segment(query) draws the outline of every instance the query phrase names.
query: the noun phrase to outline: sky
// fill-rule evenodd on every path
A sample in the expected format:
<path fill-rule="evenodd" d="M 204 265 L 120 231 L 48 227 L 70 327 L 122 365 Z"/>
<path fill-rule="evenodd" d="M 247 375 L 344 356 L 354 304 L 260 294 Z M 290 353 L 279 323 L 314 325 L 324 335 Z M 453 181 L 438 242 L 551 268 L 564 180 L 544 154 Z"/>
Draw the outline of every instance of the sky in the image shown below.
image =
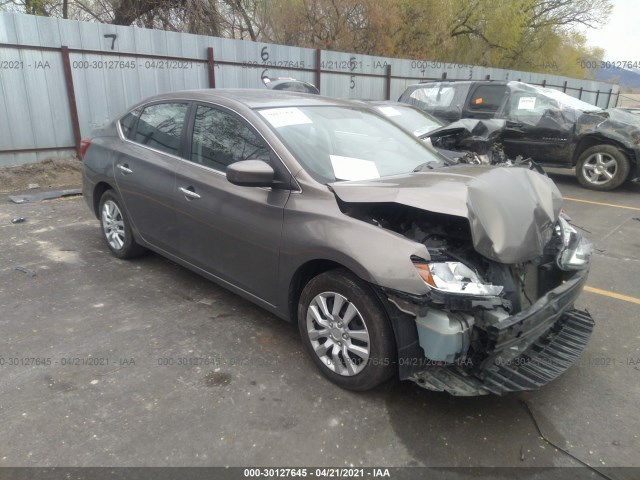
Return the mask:
<path fill-rule="evenodd" d="M 640 9 L 640 1 L 636 0 L 612 0 L 613 10 L 608 23 L 602 28 L 598 30 L 589 29 L 585 33 L 587 37 L 587 42 L 589 46 L 599 46 L 606 50 L 603 60 L 612 61 L 623 61 L 640 62 L 640 30 L 638 22 L 638 12 Z"/>

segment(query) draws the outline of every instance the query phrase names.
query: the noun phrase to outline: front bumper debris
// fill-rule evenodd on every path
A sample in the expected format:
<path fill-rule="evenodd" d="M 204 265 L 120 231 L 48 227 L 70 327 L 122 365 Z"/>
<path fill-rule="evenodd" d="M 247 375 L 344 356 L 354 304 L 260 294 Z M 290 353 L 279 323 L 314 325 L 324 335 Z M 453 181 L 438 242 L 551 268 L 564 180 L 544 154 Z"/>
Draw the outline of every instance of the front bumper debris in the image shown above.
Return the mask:
<path fill-rule="evenodd" d="M 554 380 L 568 369 L 578 358 L 588 343 L 594 327 L 594 321 L 588 312 L 573 309 L 564 313 L 552 328 L 539 338 L 520 355 L 508 360 L 497 360 L 475 374 L 469 374 L 457 366 L 436 366 L 417 373 L 410 379 L 429 390 L 445 391 L 454 395 L 465 396 L 481 395 L 491 393 L 501 395 L 515 392 L 538 389 Z"/>
<path fill-rule="evenodd" d="M 569 279 L 540 298 L 527 309 L 493 324 L 484 326 L 487 348 L 482 354 L 460 359 L 452 363 L 436 362 L 425 357 L 424 352 L 412 332 L 415 328 L 415 318 L 408 315 L 409 309 L 402 309 L 405 315 L 400 315 L 398 298 L 387 292 L 388 305 L 394 305 L 395 314 L 390 313 L 398 344 L 400 378 L 412 380 L 427 389 L 447 392 L 453 395 L 464 396 L 481 395 L 491 393 L 502 395 L 506 393 L 538 389 L 554 380 L 573 364 L 587 345 L 594 327 L 594 321 L 587 311 L 576 310 L 573 306 L 587 280 L 588 270 L 577 272 Z M 403 307 L 408 307 L 410 302 L 405 297 Z"/>

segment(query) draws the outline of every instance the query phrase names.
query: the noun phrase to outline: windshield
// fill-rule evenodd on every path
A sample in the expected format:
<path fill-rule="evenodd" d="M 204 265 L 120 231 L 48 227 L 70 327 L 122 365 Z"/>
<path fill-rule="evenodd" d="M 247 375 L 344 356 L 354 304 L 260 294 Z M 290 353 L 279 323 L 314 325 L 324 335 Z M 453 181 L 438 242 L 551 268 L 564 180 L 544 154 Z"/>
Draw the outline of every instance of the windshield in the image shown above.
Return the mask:
<path fill-rule="evenodd" d="M 370 111 L 343 106 L 307 106 L 305 107 L 284 107 L 259 110 L 260 114 L 302 165 L 314 178 L 322 183 L 328 183 L 340 180 L 364 180 L 412 172 L 417 166 L 432 162 L 439 164 L 440 160 L 426 145 L 394 124 Z"/>
<path fill-rule="evenodd" d="M 419 137 L 444 125 L 434 118 L 414 108 L 404 106 L 390 105 L 388 106 L 380 105 L 375 107 L 377 111 L 383 114 L 390 120 L 403 128 L 412 132 L 415 136 Z"/>

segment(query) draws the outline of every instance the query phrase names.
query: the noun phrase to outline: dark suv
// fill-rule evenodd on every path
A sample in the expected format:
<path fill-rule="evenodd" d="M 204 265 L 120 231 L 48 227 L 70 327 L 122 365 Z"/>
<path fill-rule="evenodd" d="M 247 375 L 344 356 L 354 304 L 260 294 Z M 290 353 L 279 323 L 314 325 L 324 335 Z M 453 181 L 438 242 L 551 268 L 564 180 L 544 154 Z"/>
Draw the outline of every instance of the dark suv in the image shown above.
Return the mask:
<path fill-rule="evenodd" d="M 519 155 L 546 166 L 565 168 L 575 168 L 579 182 L 585 187 L 597 190 L 613 190 L 629 178 L 637 178 L 640 174 L 640 116 L 618 109 L 604 110 L 553 89 L 534 86 L 518 82 L 468 81 L 445 81 L 424 83 L 409 86 L 398 101 L 413 105 L 446 122 L 454 122 L 464 119 L 502 119 L 504 124 L 497 138 L 502 145 L 507 156 L 513 159 Z"/>

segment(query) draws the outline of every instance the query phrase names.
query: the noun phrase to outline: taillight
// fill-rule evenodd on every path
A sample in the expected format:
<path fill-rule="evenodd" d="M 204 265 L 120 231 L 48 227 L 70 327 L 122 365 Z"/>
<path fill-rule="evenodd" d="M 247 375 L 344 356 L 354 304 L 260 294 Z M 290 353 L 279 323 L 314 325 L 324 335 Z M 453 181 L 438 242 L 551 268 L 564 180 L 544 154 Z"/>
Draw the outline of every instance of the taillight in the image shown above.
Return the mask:
<path fill-rule="evenodd" d="M 81 140 L 80 149 L 80 157 L 81 161 L 84 158 L 85 154 L 91 143 L 91 139 L 90 138 L 86 138 Z"/>

